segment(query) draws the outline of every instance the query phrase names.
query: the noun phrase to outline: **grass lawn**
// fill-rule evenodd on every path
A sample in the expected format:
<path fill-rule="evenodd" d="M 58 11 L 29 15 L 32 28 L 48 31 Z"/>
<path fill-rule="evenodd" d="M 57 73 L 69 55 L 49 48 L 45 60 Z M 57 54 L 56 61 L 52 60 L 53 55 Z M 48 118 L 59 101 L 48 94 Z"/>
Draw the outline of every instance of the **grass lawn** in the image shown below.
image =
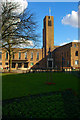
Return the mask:
<path fill-rule="evenodd" d="M 67 73 L 58 73 L 54 72 L 56 73 L 35 73 L 19 74 L 9 74 L 3 73 L 2 76 L 2 94 L 3 100 L 12 98 L 21 97 L 29 95 L 37 94 L 42 93 L 57 91 L 61 91 L 68 88 L 71 88 L 78 93 L 79 89 L 79 80 L 80 78 L 71 74 Z M 56 84 L 54 85 L 47 85 L 46 82 L 50 82 L 51 81 L 50 78 L 52 75 L 52 81 Z"/>

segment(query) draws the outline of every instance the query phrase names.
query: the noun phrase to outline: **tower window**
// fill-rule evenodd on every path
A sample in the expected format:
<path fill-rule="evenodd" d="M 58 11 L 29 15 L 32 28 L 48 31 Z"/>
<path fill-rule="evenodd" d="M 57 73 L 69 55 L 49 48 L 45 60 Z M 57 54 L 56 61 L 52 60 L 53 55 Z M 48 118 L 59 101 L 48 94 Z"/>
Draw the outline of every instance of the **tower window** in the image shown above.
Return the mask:
<path fill-rule="evenodd" d="M 52 23 L 50 19 L 48 22 L 48 26 L 52 26 Z"/>
<path fill-rule="evenodd" d="M 48 19 L 50 19 L 50 16 L 48 16 Z"/>
<path fill-rule="evenodd" d="M 75 54 L 75 56 L 78 56 L 78 51 L 76 51 Z"/>

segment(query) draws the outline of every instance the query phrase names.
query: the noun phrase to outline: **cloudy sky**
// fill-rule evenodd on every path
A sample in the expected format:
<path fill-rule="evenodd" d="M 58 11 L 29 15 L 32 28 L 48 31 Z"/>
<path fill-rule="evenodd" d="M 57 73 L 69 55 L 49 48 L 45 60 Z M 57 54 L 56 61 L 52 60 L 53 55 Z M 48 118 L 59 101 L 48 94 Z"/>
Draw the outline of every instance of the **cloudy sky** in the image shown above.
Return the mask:
<path fill-rule="evenodd" d="M 51 8 L 51 15 L 54 16 L 54 44 L 57 45 L 63 45 L 64 43 L 68 43 L 73 41 L 75 41 L 73 42 L 78 41 L 78 2 L 28 2 L 28 8 L 33 12 L 34 12 L 36 17 L 35 17 L 38 22 L 39 26 L 39 31 L 41 35 L 41 39 L 40 37 L 41 42 L 40 47 L 42 47 L 42 37 L 43 33 L 42 35 L 43 23 L 43 18 L 47 15 L 49 15 L 49 8 Z M 79 8 L 80 10 L 80 7 Z"/>
<path fill-rule="evenodd" d="M 41 37 L 40 38 L 40 48 L 42 47 L 43 43 L 43 35 L 42 31 L 43 27 L 43 20 L 46 15 L 49 15 L 49 8 L 51 8 L 51 15 L 54 16 L 54 44 L 57 45 L 63 45 L 64 43 L 68 43 L 73 41 L 75 41 L 73 42 L 78 41 L 78 27 L 80 27 L 78 24 L 78 18 L 80 19 L 80 17 L 78 17 L 78 9 L 78 7 L 80 11 L 80 6 L 78 6 L 78 2 L 28 2 L 25 0 L 9 0 L 7 1 L 19 2 L 20 6 L 20 7 L 17 11 L 17 12 L 21 12 L 28 7 L 29 10 L 35 14 L 35 18 L 38 23 L 39 26 L 38 33 L 40 33 Z M 1 1 L 5 1 L 7 0 L 3 0 Z"/>

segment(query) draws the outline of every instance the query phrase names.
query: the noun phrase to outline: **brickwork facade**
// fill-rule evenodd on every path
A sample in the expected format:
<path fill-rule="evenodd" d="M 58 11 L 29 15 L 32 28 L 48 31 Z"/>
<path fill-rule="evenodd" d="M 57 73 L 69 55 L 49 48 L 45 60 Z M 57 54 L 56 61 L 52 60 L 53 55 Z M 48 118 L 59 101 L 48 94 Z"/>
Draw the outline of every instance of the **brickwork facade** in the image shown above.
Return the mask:
<path fill-rule="evenodd" d="M 53 68 L 51 69 L 61 69 L 59 70 L 66 69 L 80 69 L 80 43 L 78 42 L 72 42 L 62 46 L 55 46 L 54 43 L 54 17 L 52 16 L 45 16 L 44 20 L 43 21 L 43 48 L 41 49 L 31 49 L 25 48 L 27 49 L 17 48 L 13 49 L 12 60 L 12 69 L 24 69 L 24 70 L 32 68 L 32 69 L 36 68 L 34 69 L 47 69 L 48 60 L 50 60 L 51 59 L 53 64 Z M 1 52 L 0 50 L 0 68 L 8 68 L 9 66 L 9 56 L 6 50 L 4 49 L 3 48 Z M 49 58 L 49 54 L 51 54 L 51 58 Z"/>

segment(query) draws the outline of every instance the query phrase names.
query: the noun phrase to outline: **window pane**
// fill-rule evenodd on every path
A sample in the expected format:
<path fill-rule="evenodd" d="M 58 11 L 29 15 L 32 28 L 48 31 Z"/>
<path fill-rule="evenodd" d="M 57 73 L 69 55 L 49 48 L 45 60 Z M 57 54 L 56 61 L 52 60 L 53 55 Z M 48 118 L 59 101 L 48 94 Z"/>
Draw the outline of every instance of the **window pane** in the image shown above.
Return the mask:
<path fill-rule="evenodd" d="M 24 68 L 28 68 L 28 63 L 24 63 Z"/>
<path fill-rule="evenodd" d="M 52 22 L 50 21 L 48 21 L 48 26 L 51 26 L 52 24 Z"/>
<path fill-rule="evenodd" d="M 48 67 L 52 67 L 52 61 L 48 61 Z"/>
<path fill-rule="evenodd" d="M 27 59 L 27 51 L 25 54 L 25 59 Z"/>
<path fill-rule="evenodd" d="M 19 59 L 21 59 L 21 52 L 19 52 Z"/>
<path fill-rule="evenodd" d="M 6 59 L 8 59 L 8 52 L 6 52 Z"/>
<path fill-rule="evenodd" d="M 76 47 L 76 44 L 74 44 L 74 47 Z"/>
<path fill-rule="evenodd" d="M 21 68 L 22 67 L 22 63 L 18 63 L 18 68 Z"/>
<path fill-rule="evenodd" d="M 39 52 L 37 52 L 37 60 L 39 60 Z"/>
<path fill-rule="evenodd" d="M 33 52 L 31 52 L 31 59 L 33 59 Z"/>
<path fill-rule="evenodd" d="M 75 65 L 78 65 L 78 60 L 75 60 Z"/>
<path fill-rule="evenodd" d="M 17 63 L 12 63 L 12 68 L 15 68 L 16 64 Z"/>
<path fill-rule="evenodd" d="M 76 51 L 75 54 L 75 56 L 78 56 L 78 51 Z"/>

